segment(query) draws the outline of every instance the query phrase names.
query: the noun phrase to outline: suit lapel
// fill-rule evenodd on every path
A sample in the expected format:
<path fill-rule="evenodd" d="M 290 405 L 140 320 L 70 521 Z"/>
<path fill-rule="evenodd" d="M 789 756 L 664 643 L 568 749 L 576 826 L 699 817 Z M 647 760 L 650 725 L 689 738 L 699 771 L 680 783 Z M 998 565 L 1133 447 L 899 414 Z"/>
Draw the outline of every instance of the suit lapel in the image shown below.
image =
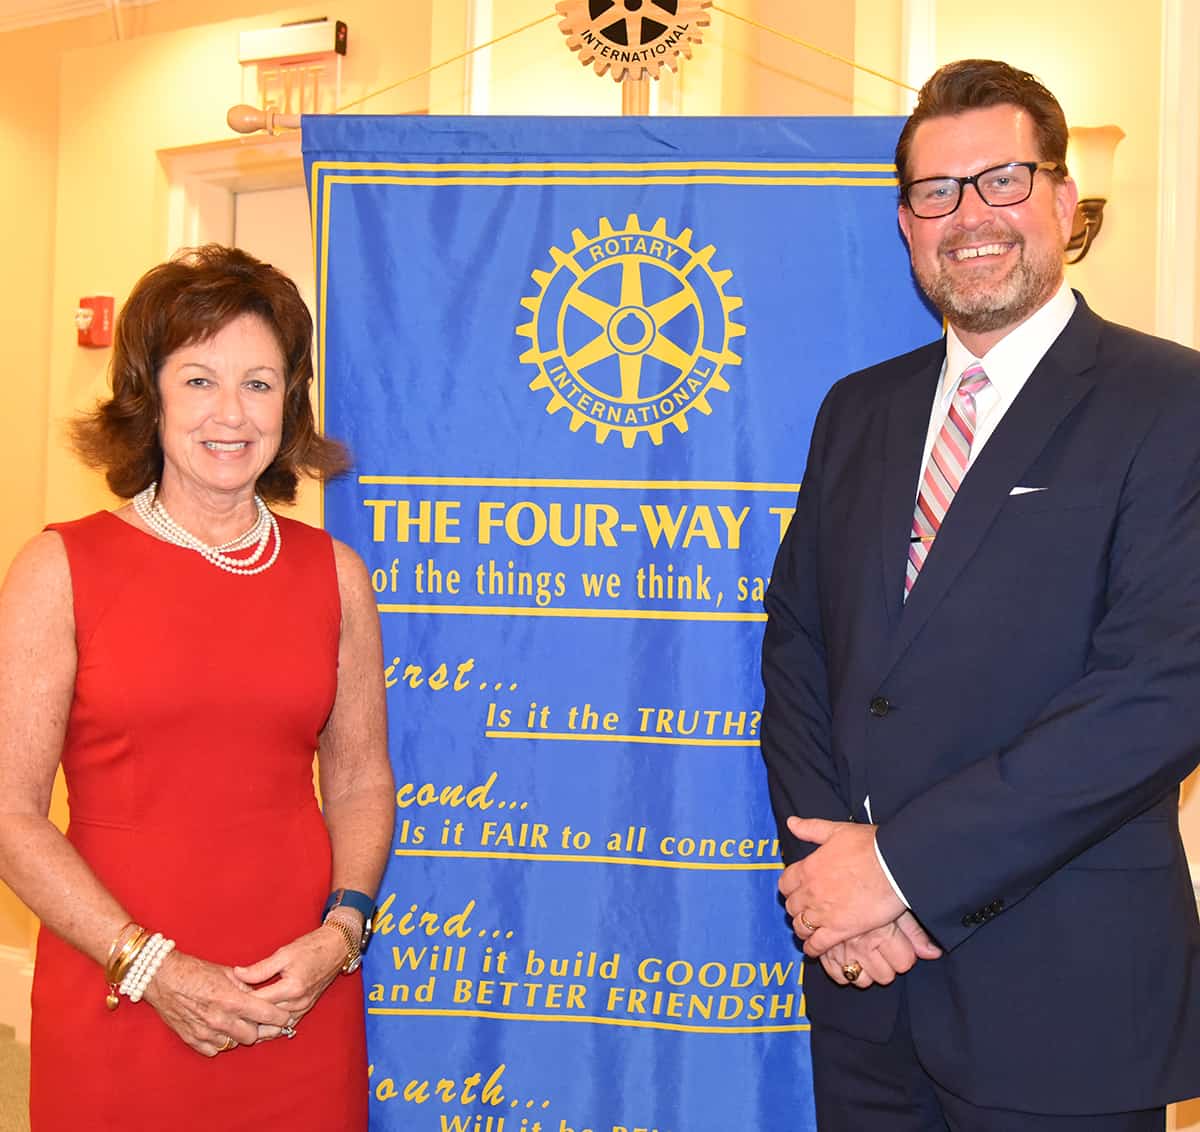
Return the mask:
<path fill-rule="evenodd" d="M 1033 372 L 967 474 L 941 526 L 934 545 L 900 615 L 887 670 L 897 663 L 980 545 L 1023 473 L 1035 460 L 1063 419 L 1095 383 L 1086 373 L 1093 365 L 1101 322 L 1081 300 L 1070 322 Z M 911 519 L 918 469 L 904 485 L 908 496 L 905 534 Z M 894 533 L 900 522 L 901 500 L 894 500 L 884 522 Z M 901 588 L 906 545 L 894 576 Z"/>

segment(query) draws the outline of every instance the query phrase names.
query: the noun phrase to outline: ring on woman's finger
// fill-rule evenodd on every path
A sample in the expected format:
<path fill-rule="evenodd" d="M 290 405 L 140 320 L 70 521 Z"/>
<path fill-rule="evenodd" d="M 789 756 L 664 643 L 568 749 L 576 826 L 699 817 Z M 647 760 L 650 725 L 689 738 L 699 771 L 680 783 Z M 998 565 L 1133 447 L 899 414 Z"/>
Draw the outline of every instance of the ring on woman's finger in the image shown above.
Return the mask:
<path fill-rule="evenodd" d="M 225 1052 L 234 1048 L 238 1044 L 232 1036 L 226 1035 L 223 1040 L 222 1044 L 218 1048 L 218 1052 Z"/>
<path fill-rule="evenodd" d="M 295 1038 L 297 1032 L 295 1026 L 289 1023 L 281 1028 L 281 1035 L 289 1039 Z"/>
<path fill-rule="evenodd" d="M 808 920 L 804 910 L 799 914 L 799 919 L 803 927 L 810 932 L 816 932 L 818 929 L 818 925 L 813 924 Z"/>
<path fill-rule="evenodd" d="M 853 961 L 844 965 L 841 972 L 848 982 L 852 983 L 856 982 L 861 975 L 863 970 L 862 966 L 858 961 Z"/>

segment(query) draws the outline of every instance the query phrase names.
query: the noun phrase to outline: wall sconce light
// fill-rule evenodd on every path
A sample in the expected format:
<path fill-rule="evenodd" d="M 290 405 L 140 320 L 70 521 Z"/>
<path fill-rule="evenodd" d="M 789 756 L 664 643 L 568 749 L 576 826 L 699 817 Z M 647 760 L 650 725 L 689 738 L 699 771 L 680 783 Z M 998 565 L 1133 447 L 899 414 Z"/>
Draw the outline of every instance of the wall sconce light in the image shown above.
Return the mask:
<path fill-rule="evenodd" d="M 1109 125 L 1098 127 L 1074 127 L 1069 130 L 1068 166 L 1080 192 L 1070 238 L 1066 246 L 1067 251 L 1078 253 L 1072 258 L 1067 258 L 1066 263 L 1077 263 L 1085 257 L 1101 228 L 1104 208 L 1110 193 L 1115 149 L 1125 135 L 1118 126 Z"/>

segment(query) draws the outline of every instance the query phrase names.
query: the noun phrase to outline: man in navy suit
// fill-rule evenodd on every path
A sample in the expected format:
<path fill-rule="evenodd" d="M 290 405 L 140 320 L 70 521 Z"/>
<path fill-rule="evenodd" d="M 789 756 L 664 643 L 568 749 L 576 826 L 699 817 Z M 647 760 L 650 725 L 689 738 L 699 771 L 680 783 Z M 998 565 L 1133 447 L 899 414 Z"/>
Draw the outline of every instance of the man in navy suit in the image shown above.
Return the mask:
<path fill-rule="evenodd" d="M 1063 257 L 1078 193 L 1065 165 L 1067 129 L 1059 103 L 1035 78 L 1001 63 L 973 60 L 945 66 L 928 81 L 898 143 L 899 219 L 918 282 L 949 324 L 945 339 L 843 379 L 829 392 L 816 421 L 796 513 L 779 552 L 766 601 L 762 746 L 787 864 L 779 888 L 810 960 L 806 986 L 820 1132 L 1141 1132 L 1164 1127 L 1166 1103 L 1200 1093 L 1200 927 L 1177 822 L 1179 785 L 1200 760 L 1200 354 L 1101 320 L 1063 282 Z"/>

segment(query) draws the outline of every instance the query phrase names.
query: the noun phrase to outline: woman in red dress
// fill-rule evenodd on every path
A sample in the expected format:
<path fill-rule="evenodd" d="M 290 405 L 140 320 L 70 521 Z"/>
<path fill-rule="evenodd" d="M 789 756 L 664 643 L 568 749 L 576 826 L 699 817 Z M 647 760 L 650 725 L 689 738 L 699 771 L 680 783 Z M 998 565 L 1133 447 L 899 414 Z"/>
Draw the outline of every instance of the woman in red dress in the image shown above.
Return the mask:
<path fill-rule="evenodd" d="M 345 452 L 315 431 L 310 406 L 312 320 L 290 279 L 240 251 L 210 245 L 152 269 L 136 286 L 118 322 L 111 370 L 113 397 L 75 427 L 76 446 L 129 505 L 49 528 L 21 550 L 0 593 L 0 875 L 42 920 L 33 995 L 31 1121 L 34 1132 L 122 1129 L 359 1132 L 366 1128 L 368 1088 L 359 959 L 390 841 L 395 800 L 387 751 L 381 648 L 373 591 L 360 558 L 325 533 L 273 514 L 266 504 L 293 500 L 299 471 L 321 476 L 344 470 Z M 65 836 L 46 819 L 52 783 L 60 761 L 67 778 L 71 819 Z M 316 751 L 323 807 L 318 807 L 311 779 Z"/>

